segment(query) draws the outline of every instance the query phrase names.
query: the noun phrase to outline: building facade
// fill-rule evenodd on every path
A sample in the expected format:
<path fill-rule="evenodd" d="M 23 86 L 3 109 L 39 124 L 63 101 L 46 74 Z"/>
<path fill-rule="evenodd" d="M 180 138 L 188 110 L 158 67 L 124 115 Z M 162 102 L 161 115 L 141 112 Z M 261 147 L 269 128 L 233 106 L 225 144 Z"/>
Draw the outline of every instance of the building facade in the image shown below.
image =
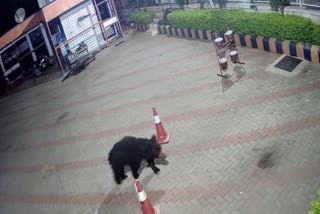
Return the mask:
<path fill-rule="evenodd" d="M 121 28 L 113 0 L 38 0 L 31 3 L 28 1 L 20 0 L 19 4 L 7 4 L 10 9 L 6 16 L 10 20 L 1 33 L 0 42 L 0 65 L 2 76 L 9 85 L 16 81 L 29 75 L 28 71 L 31 63 L 37 61 L 40 55 L 43 54 L 56 59 L 57 63 L 64 73 L 69 66 L 68 55 L 76 50 L 81 42 L 85 42 L 90 52 L 97 52 L 106 46 L 115 39 L 121 36 L 122 32 Z M 34 6 L 33 7 L 27 6 L 24 2 Z"/>

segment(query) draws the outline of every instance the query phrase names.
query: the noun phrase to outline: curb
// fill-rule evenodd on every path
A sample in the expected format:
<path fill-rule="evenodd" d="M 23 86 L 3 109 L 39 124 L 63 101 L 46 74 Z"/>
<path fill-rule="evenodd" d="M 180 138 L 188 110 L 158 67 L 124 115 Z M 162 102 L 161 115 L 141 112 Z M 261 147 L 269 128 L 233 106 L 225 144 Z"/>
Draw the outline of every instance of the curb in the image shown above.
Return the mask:
<path fill-rule="evenodd" d="M 234 34 L 234 40 L 237 46 L 240 46 L 249 48 L 258 49 L 262 51 L 267 51 L 273 53 L 282 54 L 286 54 L 290 56 L 301 58 L 316 64 L 320 64 L 320 47 L 316 45 L 297 43 L 291 41 L 285 40 L 283 41 L 279 39 L 259 36 L 244 35 L 240 35 Z M 176 37 L 204 41 L 212 41 L 219 36 L 225 40 L 224 35 L 210 30 L 197 30 L 191 29 L 175 28 L 169 25 L 159 25 L 158 28 L 160 34 L 165 34 Z"/>

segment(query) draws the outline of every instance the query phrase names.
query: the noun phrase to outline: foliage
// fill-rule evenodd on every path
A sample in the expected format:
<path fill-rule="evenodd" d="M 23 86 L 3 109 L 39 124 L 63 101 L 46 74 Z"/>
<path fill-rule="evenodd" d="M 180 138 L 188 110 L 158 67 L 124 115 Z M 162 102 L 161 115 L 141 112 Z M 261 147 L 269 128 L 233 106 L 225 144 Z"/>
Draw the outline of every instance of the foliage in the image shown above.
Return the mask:
<path fill-rule="evenodd" d="M 284 11 L 285 7 L 290 5 L 290 0 L 270 0 L 270 3 L 269 1 L 271 9 L 278 12 L 280 8 L 281 14 L 284 14 Z"/>
<path fill-rule="evenodd" d="M 320 25 L 316 25 L 318 26 L 315 26 L 312 34 L 311 35 L 312 38 L 314 38 L 313 40 L 313 44 L 318 44 L 319 46 L 320 42 L 320 35 L 319 37 L 320 33 Z"/>
<path fill-rule="evenodd" d="M 318 194 L 318 198 L 317 201 L 312 202 L 313 209 L 310 211 L 309 210 L 309 214 L 320 214 L 320 194 Z"/>
<path fill-rule="evenodd" d="M 202 30 L 211 30 L 220 32 L 224 32 L 230 29 L 241 35 L 249 34 L 255 36 L 260 36 L 271 37 L 286 40 L 290 40 L 296 42 L 300 42 L 320 45 L 320 26 L 316 24 L 312 23 L 312 21 L 308 19 L 293 15 L 283 15 L 276 13 L 253 13 L 236 10 L 226 10 L 212 9 L 210 10 L 198 10 L 178 11 L 168 14 L 168 19 L 172 27 L 197 29 Z"/>
<path fill-rule="evenodd" d="M 141 12 L 138 12 L 132 15 L 132 21 L 133 19 L 134 23 L 139 24 L 149 24 L 153 22 L 153 18 L 155 17 L 154 14 L 153 14 L 149 12 L 145 12 L 139 11 Z"/>

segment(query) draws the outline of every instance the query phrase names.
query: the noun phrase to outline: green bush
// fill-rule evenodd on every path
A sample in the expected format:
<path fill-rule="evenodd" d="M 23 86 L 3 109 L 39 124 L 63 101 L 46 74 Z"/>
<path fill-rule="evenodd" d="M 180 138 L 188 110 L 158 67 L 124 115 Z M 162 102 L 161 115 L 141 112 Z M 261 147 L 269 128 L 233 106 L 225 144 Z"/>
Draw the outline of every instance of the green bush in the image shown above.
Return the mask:
<path fill-rule="evenodd" d="M 311 44 L 318 44 L 319 46 L 320 42 L 320 25 L 316 26 L 315 26 L 312 34 L 311 35 L 312 39 L 313 37 L 313 43 Z"/>
<path fill-rule="evenodd" d="M 238 10 L 222 10 L 212 9 L 210 10 L 199 10 L 177 11 L 169 14 L 167 18 L 173 27 L 184 28 L 190 28 L 196 30 L 211 30 L 220 32 L 224 32 L 229 29 L 231 29 L 240 35 L 249 34 L 255 36 L 260 36 L 277 38 L 283 40 L 290 40 L 295 42 L 299 42 L 320 45 L 320 25 L 315 24 L 309 19 L 308 19 L 293 15 L 283 15 L 276 13 L 258 13 L 246 12 Z"/>
<path fill-rule="evenodd" d="M 320 214 L 320 195 L 319 193 L 317 201 L 312 202 L 313 210 L 309 211 L 309 214 Z"/>
<path fill-rule="evenodd" d="M 139 12 L 135 13 L 132 17 L 132 21 L 133 20 L 135 24 L 149 24 L 153 22 L 154 14 L 147 12 Z"/>

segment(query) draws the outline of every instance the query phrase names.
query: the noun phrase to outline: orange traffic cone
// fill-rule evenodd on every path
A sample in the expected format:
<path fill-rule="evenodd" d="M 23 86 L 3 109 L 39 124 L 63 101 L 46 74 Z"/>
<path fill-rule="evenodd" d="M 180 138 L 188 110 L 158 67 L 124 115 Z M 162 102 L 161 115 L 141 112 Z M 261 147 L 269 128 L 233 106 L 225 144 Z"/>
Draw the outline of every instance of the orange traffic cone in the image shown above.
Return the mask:
<path fill-rule="evenodd" d="M 147 197 L 147 196 L 141 184 L 138 179 L 135 182 L 135 187 L 139 201 L 141 205 L 142 211 L 143 214 L 160 214 L 160 209 L 159 205 L 153 207 L 151 203 Z"/>
<path fill-rule="evenodd" d="M 153 112 L 154 119 L 157 135 L 157 140 L 159 144 L 165 144 L 169 142 L 170 141 L 171 133 L 167 134 L 161 122 L 160 117 L 159 117 L 157 112 L 155 108 L 154 107 L 152 108 Z"/>

